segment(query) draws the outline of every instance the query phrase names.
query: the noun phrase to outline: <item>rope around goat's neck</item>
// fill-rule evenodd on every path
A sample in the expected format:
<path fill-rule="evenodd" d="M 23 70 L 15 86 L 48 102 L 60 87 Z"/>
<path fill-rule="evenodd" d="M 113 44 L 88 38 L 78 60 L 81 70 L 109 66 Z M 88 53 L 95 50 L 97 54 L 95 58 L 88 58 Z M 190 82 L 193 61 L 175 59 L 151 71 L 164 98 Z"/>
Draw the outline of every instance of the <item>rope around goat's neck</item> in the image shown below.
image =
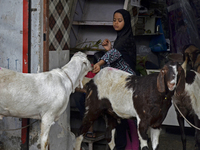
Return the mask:
<path fill-rule="evenodd" d="M 66 74 L 70 81 L 71 82 L 72 90 L 73 92 L 73 83 L 71 79 L 68 74 L 64 71 L 65 75 Z"/>
<path fill-rule="evenodd" d="M 200 128 L 197 127 L 187 120 L 186 118 L 181 112 L 177 105 L 173 102 L 174 105 L 183 118 L 184 118 L 189 125 L 198 130 L 200 130 Z"/>

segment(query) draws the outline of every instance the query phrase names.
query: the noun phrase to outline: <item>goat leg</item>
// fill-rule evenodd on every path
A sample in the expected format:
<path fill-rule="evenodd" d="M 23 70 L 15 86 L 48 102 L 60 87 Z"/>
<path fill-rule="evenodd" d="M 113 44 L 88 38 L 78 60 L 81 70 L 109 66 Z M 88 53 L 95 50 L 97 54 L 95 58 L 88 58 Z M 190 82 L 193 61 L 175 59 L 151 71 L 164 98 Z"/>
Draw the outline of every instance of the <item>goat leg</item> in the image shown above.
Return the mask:
<path fill-rule="evenodd" d="M 141 150 L 149 150 L 148 145 L 148 141 L 147 143 L 148 137 L 147 131 L 149 126 L 149 124 L 148 126 L 147 121 L 138 119 L 137 118 L 138 122 L 138 134 L 140 141 Z"/>
<path fill-rule="evenodd" d="M 177 119 L 180 127 L 181 137 L 182 142 L 183 150 L 186 150 L 186 137 L 184 127 L 184 118 L 180 116 L 179 112 L 177 111 L 176 110 L 177 114 Z"/>
<path fill-rule="evenodd" d="M 195 140 L 196 138 L 195 145 L 195 150 L 200 150 L 200 131 L 197 129 L 195 129 Z M 195 126 L 199 128 L 200 126 L 200 121 L 197 116 L 196 114 L 194 117 L 194 122 Z"/>
<path fill-rule="evenodd" d="M 108 114 L 106 115 L 104 115 L 104 119 L 106 124 L 106 132 L 105 137 L 108 143 L 111 141 L 112 135 L 111 131 L 115 128 L 116 128 L 117 123 L 117 119 Z"/>
<path fill-rule="evenodd" d="M 42 120 L 41 121 L 41 150 L 47 150 L 48 148 L 48 142 L 49 132 L 52 124 L 54 123 L 53 118 L 52 118 L 48 116 L 43 116 Z"/>
<path fill-rule="evenodd" d="M 87 121 L 86 122 L 87 118 L 87 115 L 86 118 L 84 117 L 85 120 L 83 120 L 83 122 L 80 128 L 79 127 L 78 137 L 76 139 L 75 146 L 75 150 L 80 150 L 81 148 L 81 144 L 83 140 L 84 136 L 89 129 L 93 123 L 93 121 Z"/>
<path fill-rule="evenodd" d="M 152 146 L 153 150 L 158 150 L 159 142 L 159 140 L 160 130 L 161 132 L 160 128 L 155 128 L 157 129 L 151 128 L 150 129 L 151 136 Z"/>
<path fill-rule="evenodd" d="M 110 150 L 114 150 L 115 144 L 115 135 L 116 129 L 114 129 L 110 132 L 112 132 L 112 136 L 110 137 L 112 137 L 110 142 L 108 144 L 110 148 Z"/>
<path fill-rule="evenodd" d="M 92 111 L 89 111 L 87 110 L 83 119 L 81 127 L 79 128 L 78 137 L 76 138 L 75 149 L 76 150 L 80 150 L 81 144 L 85 134 L 86 134 L 89 129 L 93 124 L 94 121 L 97 120 L 100 115 L 102 111 L 103 110 L 99 111 L 101 110 L 94 112 L 90 109 L 88 109 Z"/>
<path fill-rule="evenodd" d="M 104 115 L 104 119 L 106 123 L 106 130 L 105 139 L 106 139 L 111 150 L 113 150 L 115 146 L 115 140 L 114 142 L 115 132 L 115 128 L 117 124 L 117 119 L 108 114 L 109 115 Z"/>

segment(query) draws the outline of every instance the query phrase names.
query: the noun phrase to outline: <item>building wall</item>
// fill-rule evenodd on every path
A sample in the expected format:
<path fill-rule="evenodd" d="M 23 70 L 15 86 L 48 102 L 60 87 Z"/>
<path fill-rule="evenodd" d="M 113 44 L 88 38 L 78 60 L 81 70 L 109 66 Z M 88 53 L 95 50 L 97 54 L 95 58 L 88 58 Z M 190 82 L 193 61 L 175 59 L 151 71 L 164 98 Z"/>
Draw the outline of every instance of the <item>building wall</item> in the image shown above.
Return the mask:
<path fill-rule="evenodd" d="M 33 11 L 31 13 L 31 73 L 43 72 L 41 71 L 43 71 L 42 67 L 43 69 L 43 0 L 32 0 L 31 7 Z"/>
<path fill-rule="evenodd" d="M 70 31 L 70 17 L 73 6 L 73 0 L 50 0 L 49 3 L 49 71 L 56 68 L 60 68 L 66 64 L 69 60 L 69 49 L 68 51 L 69 36 L 68 32 Z M 73 145 L 75 138 L 74 134 L 70 133 L 70 109 L 68 106 L 66 110 L 60 117 L 59 120 L 52 125 L 49 136 L 50 137 L 49 142 L 50 150 L 55 150 L 53 149 L 62 150 L 73 150 Z M 36 122 L 30 129 L 30 133 L 29 140 L 30 150 L 36 150 L 40 148 L 40 121 Z M 32 2 L 32 8 L 35 8 L 39 4 L 41 9 L 41 12 L 37 12 L 36 15 L 42 14 L 42 4 L 37 3 L 39 2 Z M 35 60 L 41 60 L 40 57 L 43 58 L 42 54 L 40 54 L 35 50 L 32 56 L 36 54 Z M 38 64 L 34 63 L 32 66 L 33 70 L 36 71 L 38 67 L 41 68 L 43 67 L 37 65 L 42 63 L 40 61 Z M 41 43 L 37 45 L 35 45 L 36 49 L 42 47 L 42 40 Z M 34 20 L 32 21 L 32 25 L 33 23 L 38 21 L 39 16 Z M 40 29 L 40 22 L 35 27 Z M 37 37 L 32 39 L 36 41 L 40 41 Z M 31 122 L 34 122 L 36 120 L 31 119 Z M 43 70 L 39 68 L 40 72 Z M 38 30 L 41 32 L 43 30 Z"/>
<path fill-rule="evenodd" d="M 0 62 L 0 66 L 20 72 L 22 72 L 22 53 L 23 47 L 22 43 L 23 27 L 23 0 L 7 0 L 5 1 L 0 1 Z M 43 72 L 43 6 L 43 0 L 32 0 L 31 7 L 32 8 L 31 17 L 31 73 Z M 51 128 L 49 141 L 51 150 L 57 149 L 58 150 L 72 150 L 75 137 L 70 131 L 69 117 L 70 113 L 68 107 L 65 112 L 60 116 L 60 118 Z M 3 148 L 5 150 L 12 150 L 10 149 L 21 150 L 21 130 L 17 130 L 15 131 L 0 131 L 0 148 Z M 49 62 L 50 70 L 65 65 L 69 60 L 69 54 L 68 47 L 66 45 L 62 48 L 55 47 L 57 48 L 50 52 L 50 57 Z M 40 149 L 40 120 L 30 119 L 30 123 L 36 122 L 30 126 L 29 141 L 29 150 L 35 150 Z M 0 129 L 12 129 L 21 128 L 21 119 L 19 118 L 7 117 L 0 121 Z M 70 16 L 72 5 L 73 0 L 62 0 L 62 2 L 66 2 L 65 7 L 66 14 Z M 67 43 L 69 42 L 68 37 L 65 33 L 63 33 L 63 41 Z M 66 30 L 64 31 L 70 30 L 66 25 Z M 55 21 L 60 21 L 58 17 Z M 56 1 L 56 0 L 52 0 L 48 2 Z M 66 23 L 70 26 L 70 22 Z M 59 43 L 60 46 L 64 43 Z"/>
<path fill-rule="evenodd" d="M 23 4 L 23 0 L 8 1 L 3 0 L 5 1 L 0 1 L 0 54 L 0 66 L 6 68 L 20 72 L 22 72 L 22 39 L 23 31 L 22 33 L 23 27 L 23 20 L 22 22 L 23 16 Z M 0 131 L 0 141 L 2 142 L 1 147 L 4 146 L 4 149 L 7 150 L 13 149 L 20 150 L 21 132 L 21 130 L 18 130 L 14 131 Z M 8 117 L 2 119 L 4 120 L 0 120 L 0 126 L 1 130 L 7 129 L 11 129 L 20 128 L 21 126 L 21 121 L 19 121 L 19 118 Z"/>
<path fill-rule="evenodd" d="M 6 68 L 21 72 L 22 70 L 22 31 L 23 29 L 22 24 L 23 10 L 22 6 L 23 0 L 18 0 L 14 1 L 8 0 L 10 1 L 0 1 L 0 10 L 1 8 L 0 15 L 0 66 Z"/>
<path fill-rule="evenodd" d="M 69 6 L 73 3 L 72 2 L 71 0 L 52 0 L 50 1 L 49 2 L 49 50 L 51 51 L 55 51 L 68 50 L 69 46 L 69 39 L 70 27 L 69 29 L 70 23 L 70 17 L 71 9 L 69 9 L 73 6 Z"/>

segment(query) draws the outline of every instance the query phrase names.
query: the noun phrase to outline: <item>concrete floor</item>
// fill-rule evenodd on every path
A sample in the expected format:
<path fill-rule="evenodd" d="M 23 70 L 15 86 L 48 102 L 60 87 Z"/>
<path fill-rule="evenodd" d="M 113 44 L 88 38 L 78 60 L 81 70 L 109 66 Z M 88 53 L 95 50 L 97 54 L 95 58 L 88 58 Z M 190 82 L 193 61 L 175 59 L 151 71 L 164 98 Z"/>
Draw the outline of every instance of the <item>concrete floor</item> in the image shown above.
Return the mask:
<path fill-rule="evenodd" d="M 182 150 L 182 146 L 181 137 L 179 129 L 179 127 L 163 126 L 163 128 L 160 135 L 160 141 L 159 150 Z M 187 142 L 186 146 L 186 150 L 195 150 L 195 142 L 194 133 L 194 129 L 190 128 L 186 128 L 186 138 Z"/>
<path fill-rule="evenodd" d="M 159 139 L 159 150 L 182 150 L 182 144 L 181 139 L 180 130 L 178 126 L 162 126 L 162 130 Z M 195 150 L 195 146 L 194 129 L 192 128 L 186 127 L 185 129 L 187 141 L 187 145 L 186 150 Z M 76 113 L 71 114 L 71 127 L 75 129 L 74 132 L 76 135 L 77 130 L 80 126 L 81 122 L 79 116 L 80 114 L 76 112 Z M 93 150 L 106 150 L 107 142 L 104 140 L 100 140 L 102 141 L 96 142 L 93 145 Z M 98 128 L 96 128 L 97 129 L 102 129 L 100 132 L 101 136 L 104 132 L 105 128 L 105 124 L 103 124 L 101 123 L 105 121 L 98 120 L 100 121 L 95 123 L 98 124 Z M 87 143 L 83 143 L 84 147 L 82 150 L 89 150 L 88 145 Z M 152 150 L 150 141 L 149 144 L 150 150 Z M 94 125 L 94 130 L 95 130 L 95 126 Z"/>
<path fill-rule="evenodd" d="M 181 137 L 179 129 L 179 127 L 163 126 L 162 129 L 159 140 L 159 150 L 182 150 L 182 146 Z M 186 128 L 187 145 L 186 150 L 195 150 L 195 146 L 194 131 L 192 128 Z M 103 141 L 95 142 L 93 146 L 93 150 L 107 150 L 106 143 L 106 141 L 102 140 Z M 88 145 L 87 143 L 83 143 L 83 150 L 89 150 Z M 149 146 L 150 150 L 152 150 L 150 141 L 149 143 Z"/>

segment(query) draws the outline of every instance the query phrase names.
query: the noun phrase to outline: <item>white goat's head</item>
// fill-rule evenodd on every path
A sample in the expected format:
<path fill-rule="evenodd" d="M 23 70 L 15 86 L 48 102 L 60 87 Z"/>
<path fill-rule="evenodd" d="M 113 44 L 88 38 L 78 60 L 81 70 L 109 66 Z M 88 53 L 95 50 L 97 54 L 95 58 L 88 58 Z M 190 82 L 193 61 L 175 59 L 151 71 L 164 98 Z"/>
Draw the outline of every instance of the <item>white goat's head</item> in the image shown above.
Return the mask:
<path fill-rule="evenodd" d="M 77 66 L 77 69 L 81 69 L 81 73 L 83 73 L 79 76 L 81 76 L 79 82 L 79 87 L 82 88 L 83 88 L 82 81 L 84 77 L 88 72 L 92 70 L 92 67 L 90 62 L 87 58 L 87 55 L 86 54 L 81 52 L 76 52 L 78 53 L 75 53 L 71 59 L 78 60 L 76 61 L 80 61 L 82 62 L 82 66 Z"/>

